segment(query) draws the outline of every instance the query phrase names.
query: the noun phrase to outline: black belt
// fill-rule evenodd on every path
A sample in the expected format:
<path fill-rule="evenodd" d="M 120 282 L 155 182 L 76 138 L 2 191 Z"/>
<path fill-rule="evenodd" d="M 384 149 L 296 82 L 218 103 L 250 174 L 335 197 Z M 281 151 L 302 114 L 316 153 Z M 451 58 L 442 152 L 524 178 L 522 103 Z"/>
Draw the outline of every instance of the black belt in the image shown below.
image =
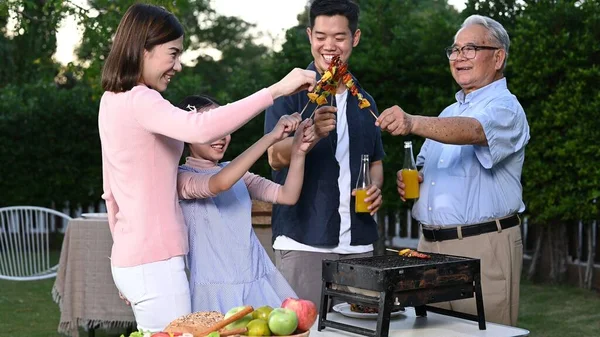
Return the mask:
<path fill-rule="evenodd" d="M 459 239 L 459 229 L 462 233 L 462 238 L 498 231 L 496 220 L 487 222 L 472 225 L 468 225 L 456 227 L 433 229 L 422 228 L 423 237 L 428 241 L 441 241 Z M 499 220 L 501 229 L 505 229 L 520 225 L 520 219 L 517 214 L 512 216 Z"/>

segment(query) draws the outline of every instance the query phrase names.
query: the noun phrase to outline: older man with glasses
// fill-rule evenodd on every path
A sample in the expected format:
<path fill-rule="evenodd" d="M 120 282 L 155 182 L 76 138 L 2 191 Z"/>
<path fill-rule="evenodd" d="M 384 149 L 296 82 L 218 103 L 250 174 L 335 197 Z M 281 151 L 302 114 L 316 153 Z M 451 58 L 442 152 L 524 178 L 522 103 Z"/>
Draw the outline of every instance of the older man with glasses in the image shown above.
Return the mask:
<path fill-rule="evenodd" d="M 421 224 L 422 234 L 418 248 L 422 251 L 480 258 L 484 308 L 487 321 L 516 326 L 518 314 L 519 290 L 523 252 L 519 215 L 525 208 L 522 198 L 521 174 L 524 161 L 525 147 L 529 140 L 529 128 L 524 111 L 517 99 L 508 89 L 504 73 L 510 42 L 508 34 L 501 24 L 488 17 L 473 15 L 466 19 L 455 36 L 453 45 L 445 49 L 452 75 L 462 89 L 455 96 L 457 102 L 449 106 L 436 118 L 408 114 L 397 106 L 386 109 L 375 123 L 393 135 L 412 134 L 427 138 L 417 158 L 417 166 L 422 167 L 420 171 L 420 197 L 413 206 L 413 216 Z M 477 313 L 474 298 L 437 304 L 444 308 L 473 314 Z M 399 170 L 397 177 L 397 188 L 402 199 L 405 187 Z"/>

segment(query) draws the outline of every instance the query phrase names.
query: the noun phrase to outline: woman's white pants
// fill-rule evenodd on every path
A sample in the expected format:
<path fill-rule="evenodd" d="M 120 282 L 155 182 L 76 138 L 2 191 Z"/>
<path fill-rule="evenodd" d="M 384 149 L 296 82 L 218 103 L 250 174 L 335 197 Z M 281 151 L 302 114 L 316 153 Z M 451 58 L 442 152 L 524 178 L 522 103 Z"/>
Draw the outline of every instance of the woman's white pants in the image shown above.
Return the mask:
<path fill-rule="evenodd" d="M 191 303 L 188 279 L 185 270 L 184 256 L 178 256 L 167 260 L 150 263 L 132 267 L 119 267 L 111 266 L 113 279 L 120 292 L 131 304 L 136 320 L 138 331 L 153 332 L 163 331 L 172 320 L 191 312 Z"/>

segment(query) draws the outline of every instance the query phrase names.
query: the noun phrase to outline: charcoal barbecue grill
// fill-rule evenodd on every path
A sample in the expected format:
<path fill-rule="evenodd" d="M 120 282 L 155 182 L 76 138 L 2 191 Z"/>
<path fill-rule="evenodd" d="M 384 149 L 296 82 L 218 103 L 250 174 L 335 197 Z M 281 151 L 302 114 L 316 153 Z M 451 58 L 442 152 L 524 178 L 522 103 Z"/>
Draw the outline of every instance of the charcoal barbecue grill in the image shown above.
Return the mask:
<path fill-rule="evenodd" d="M 430 259 L 400 256 L 396 254 L 344 260 L 323 260 L 322 287 L 318 331 L 330 327 L 367 336 L 378 337 L 388 336 L 389 332 L 390 316 L 394 306 L 414 307 L 417 316 L 426 316 L 428 311 L 478 322 L 480 331 L 486 329 L 480 278 L 480 259 L 429 253 Z M 333 321 L 327 319 L 330 301 L 334 298 L 349 302 L 379 308 L 376 331 Z M 434 307 L 427 304 L 475 297 L 478 315 L 470 314 Z M 351 291 L 357 288 L 367 291 Z"/>

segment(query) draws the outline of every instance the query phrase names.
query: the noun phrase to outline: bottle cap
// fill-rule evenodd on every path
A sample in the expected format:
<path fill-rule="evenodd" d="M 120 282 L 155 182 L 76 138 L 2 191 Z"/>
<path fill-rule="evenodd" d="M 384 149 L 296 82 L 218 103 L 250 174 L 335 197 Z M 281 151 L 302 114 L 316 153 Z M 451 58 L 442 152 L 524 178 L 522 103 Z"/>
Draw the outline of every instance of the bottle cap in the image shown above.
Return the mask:
<path fill-rule="evenodd" d="M 407 148 L 412 147 L 412 141 L 405 141 L 404 143 L 404 147 Z"/>

